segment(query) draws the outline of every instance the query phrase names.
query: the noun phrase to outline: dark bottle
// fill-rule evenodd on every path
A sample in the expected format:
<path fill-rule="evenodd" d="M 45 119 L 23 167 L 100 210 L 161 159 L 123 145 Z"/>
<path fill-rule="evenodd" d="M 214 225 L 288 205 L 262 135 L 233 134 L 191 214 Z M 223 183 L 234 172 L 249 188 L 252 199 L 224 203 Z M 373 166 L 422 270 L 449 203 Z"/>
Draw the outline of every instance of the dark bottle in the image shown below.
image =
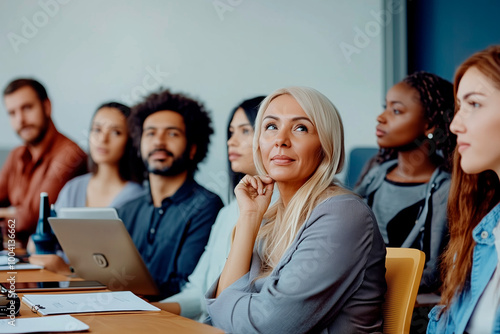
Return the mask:
<path fill-rule="evenodd" d="M 39 218 L 35 234 L 32 235 L 32 239 L 35 245 L 36 250 L 36 254 L 54 254 L 56 251 L 57 239 L 53 233 L 49 223 L 48 218 L 51 214 L 51 209 L 49 203 L 48 194 L 43 191 L 40 195 L 40 205 Z"/>

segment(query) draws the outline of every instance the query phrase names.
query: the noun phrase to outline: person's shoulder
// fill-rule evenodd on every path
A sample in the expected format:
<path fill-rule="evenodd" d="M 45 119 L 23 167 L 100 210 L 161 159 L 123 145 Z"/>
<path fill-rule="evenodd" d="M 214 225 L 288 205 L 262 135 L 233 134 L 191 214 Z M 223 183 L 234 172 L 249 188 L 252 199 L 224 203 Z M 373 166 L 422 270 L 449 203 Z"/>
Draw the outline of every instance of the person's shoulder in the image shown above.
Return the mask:
<path fill-rule="evenodd" d="M 127 191 L 138 193 L 138 196 L 142 195 L 145 190 L 145 189 L 141 184 L 131 181 L 129 181 L 126 183 L 126 187 Z"/>
<path fill-rule="evenodd" d="M 112 207 L 121 207 L 122 205 L 140 197 L 147 193 L 143 186 L 135 182 L 128 181 L 125 186 L 117 196 L 113 200 L 111 204 Z"/>
<path fill-rule="evenodd" d="M 64 188 L 72 188 L 76 187 L 85 186 L 87 185 L 92 175 L 91 173 L 87 173 L 79 176 L 77 176 L 71 179 L 65 184 Z"/>
<path fill-rule="evenodd" d="M 431 178 L 431 182 L 435 182 L 441 184 L 449 184 L 451 181 L 451 173 L 445 170 L 441 167 L 438 167 L 433 174 Z"/>
<path fill-rule="evenodd" d="M 433 204 L 433 212 L 441 211 L 446 212 L 446 204 L 448 200 L 451 183 L 451 174 L 448 172 L 438 168 L 434 173 L 429 182 L 428 186 L 426 190 L 432 197 Z"/>
<path fill-rule="evenodd" d="M 211 205 L 219 205 L 221 208 L 223 205 L 223 203 L 220 197 L 215 193 L 207 189 L 199 184 L 195 181 L 194 182 L 194 186 L 193 188 L 195 196 L 197 201 L 202 201 L 207 203 L 211 203 Z"/>
<path fill-rule="evenodd" d="M 73 178 L 69 181 L 68 182 L 68 183 L 87 182 L 91 179 L 92 175 L 92 173 L 85 173 L 87 174 L 80 175 Z"/>
<path fill-rule="evenodd" d="M 49 148 L 47 149 L 46 154 L 47 161 L 49 161 L 52 168 L 61 170 L 57 173 L 70 177 L 87 172 L 87 154 L 75 143 L 57 131 L 56 136 Z M 65 170 L 71 171 L 71 173 L 63 172 Z"/>
<path fill-rule="evenodd" d="M 351 193 L 344 193 L 331 196 L 325 199 L 314 208 L 304 225 L 304 232 L 303 237 L 313 234 L 322 235 L 333 240 L 339 239 L 348 242 L 354 236 L 360 237 L 362 235 L 373 236 L 373 232 L 377 229 L 376 219 L 371 210 L 363 201 L 359 196 Z"/>
<path fill-rule="evenodd" d="M 133 212 L 137 210 L 138 210 L 144 206 L 152 206 L 150 193 L 144 190 L 144 191 L 136 197 L 124 202 L 120 205 L 115 208 L 120 212 L 120 211 L 125 212 Z"/>
<path fill-rule="evenodd" d="M 85 199 L 86 189 L 92 174 L 88 173 L 73 178 L 66 182 L 59 193 L 57 197 L 56 205 L 56 209 L 63 207 L 72 207 L 81 206 L 81 200 L 85 206 Z"/>
<path fill-rule="evenodd" d="M 232 230 L 235 224 L 236 224 L 239 213 L 238 205 L 236 200 L 234 200 L 219 210 L 215 222 L 212 228 L 212 233 L 215 235 L 226 233 L 223 231 Z"/>
<path fill-rule="evenodd" d="M 389 169 L 390 169 L 397 164 L 397 160 L 389 160 L 382 163 L 374 165 L 366 174 L 354 190 L 355 192 L 360 193 L 364 196 L 367 189 L 371 189 L 379 184 L 381 180 L 383 180 Z"/>
<path fill-rule="evenodd" d="M 8 154 L 6 158 L 6 161 L 16 160 L 20 159 L 27 149 L 26 146 L 22 145 L 23 146 L 18 146 L 12 149 Z"/>
<path fill-rule="evenodd" d="M 239 209 L 238 204 L 236 200 L 233 200 L 226 205 L 222 207 L 218 213 L 217 220 L 234 220 L 235 217 L 238 217 L 239 213 Z"/>
<path fill-rule="evenodd" d="M 428 183 L 427 182 L 426 192 L 431 194 L 435 193 L 439 198 L 439 196 L 447 198 L 451 184 L 451 174 L 447 171 L 442 168 L 443 167 L 438 167 L 433 173 Z"/>
<path fill-rule="evenodd" d="M 13 155 L 23 154 L 25 151 L 27 147 L 25 145 L 22 145 L 15 147 L 11 150 L 9 154 L 15 154 Z"/>
<path fill-rule="evenodd" d="M 81 149 L 79 145 L 58 131 L 57 132 L 54 144 L 51 149 L 61 152 L 61 154 L 67 154 L 72 153 L 83 157 L 84 155 L 86 158 L 86 153 Z"/>
<path fill-rule="evenodd" d="M 385 175 L 389 169 L 393 168 L 396 164 L 397 166 L 397 161 L 396 159 L 392 159 L 383 162 L 372 167 L 372 168 L 368 173 L 367 175 L 373 174 L 377 175 L 382 174 L 385 176 Z"/>
<path fill-rule="evenodd" d="M 375 219 L 372 211 L 366 203 L 356 194 L 342 188 L 340 191 L 333 192 L 315 207 L 312 212 L 311 217 L 318 217 L 329 220 L 333 219 L 335 220 L 339 219 L 343 221 L 350 221 L 354 224 L 361 224 L 372 223 Z"/>
<path fill-rule="evenodd" d="M 345 206 L 353 207 L 362 210 L 370 209 L 362 199 L 359 195 L 356 194 L 349 191 L 345 191 L 337 194 L 333 194 L 329 196 L 316 206 L 314 210 L 331 211 L 339 207 L 341 208 Z"/>

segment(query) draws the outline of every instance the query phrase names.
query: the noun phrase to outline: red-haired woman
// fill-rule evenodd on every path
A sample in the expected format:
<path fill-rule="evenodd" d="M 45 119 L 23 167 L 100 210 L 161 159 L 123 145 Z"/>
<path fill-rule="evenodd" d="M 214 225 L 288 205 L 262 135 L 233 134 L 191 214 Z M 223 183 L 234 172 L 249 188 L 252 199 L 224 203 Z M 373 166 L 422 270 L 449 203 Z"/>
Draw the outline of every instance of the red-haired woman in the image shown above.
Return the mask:
<path fill-rule="evenodd" d="M 493 46 L 471 56 L 458 69 L 455 76 L 456 113 L 449 129 L 458 136 L 448 205 L 450 242 L 443 261 L 444 281 L 441 304 L 431 311 L 428 333 L 500 333 L 500 270 L 499 266 L 500 252 L 500 144 L 500 46 Z"/>

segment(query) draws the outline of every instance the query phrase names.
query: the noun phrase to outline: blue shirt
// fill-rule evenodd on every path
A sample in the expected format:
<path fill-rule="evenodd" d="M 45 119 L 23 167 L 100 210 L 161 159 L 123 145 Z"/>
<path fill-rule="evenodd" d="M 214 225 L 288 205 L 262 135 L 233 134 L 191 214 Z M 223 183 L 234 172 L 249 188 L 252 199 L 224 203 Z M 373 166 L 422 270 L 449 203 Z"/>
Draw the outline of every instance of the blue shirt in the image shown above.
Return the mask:
<path fill-rule="evenodd" d="M 166 297 L 178 293 L 180 289 L 194 269 L 201 255 L 208 240 L 212 225 L 223 204 L 218 196 L 199 185 L 192 179 L 188 178 L 175 194 L 170 197 L 163 199 L 161 207 L 154 207 L 150 191 L 138 198 L 127 203 L 118 209 L 119 216 L 123 221 L 144 261 L 161 292 L 160 297 Z"/>
<path fill-rule="evenodd" d="M 429 315 L 430 321 L 427 330 L 428 334 L 437 333 L 443 334 L 454 333 L 462 333 L 464 332 L 479 299 L 491 278 L 497 266 L 498 259 L 493 231 L 500 219 L 500 204 L 497 204 L 481 221 L 473 230 L 473 237 L 476 242 L 473 253 L 473 261 L 470 279 L 470 283 L 466 285 L 460 296 L 456 296 L 448 311 L 438 317 L 440 310 L 444 307 L 441 305 L 437 306 L 432 309 Z M 500 310 L 497 310 L 493 326 L 493 333 L 500 334 Z"/>

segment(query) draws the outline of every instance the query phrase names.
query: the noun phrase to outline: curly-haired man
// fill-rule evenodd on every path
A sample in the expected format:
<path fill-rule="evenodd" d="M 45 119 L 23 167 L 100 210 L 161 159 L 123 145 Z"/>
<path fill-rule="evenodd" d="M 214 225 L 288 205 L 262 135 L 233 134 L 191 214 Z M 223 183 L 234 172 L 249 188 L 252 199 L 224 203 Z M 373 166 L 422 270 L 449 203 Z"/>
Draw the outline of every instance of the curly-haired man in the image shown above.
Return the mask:
<path fill-rule="evenodd" d="M 209 115 L 202 104 L 182 94 L 174 94 L 168 90 L 152 94 L 141 103 L 132 108 L 132 114 L 130 118 L 130 128 L 135 142 L 149 174 L 149 192 L 119 208 L 118 212 L 143 258 L 150 272 L 160 288 L 160 297 L 166 297 L 179 292 L 181 287 L 195 267 L 204 249 L 218 212 L 223 205 L 219 197 L 196 183 L 193 177 L 198 165 L 207 155 L 210 136 L 213 132 Z"/>

